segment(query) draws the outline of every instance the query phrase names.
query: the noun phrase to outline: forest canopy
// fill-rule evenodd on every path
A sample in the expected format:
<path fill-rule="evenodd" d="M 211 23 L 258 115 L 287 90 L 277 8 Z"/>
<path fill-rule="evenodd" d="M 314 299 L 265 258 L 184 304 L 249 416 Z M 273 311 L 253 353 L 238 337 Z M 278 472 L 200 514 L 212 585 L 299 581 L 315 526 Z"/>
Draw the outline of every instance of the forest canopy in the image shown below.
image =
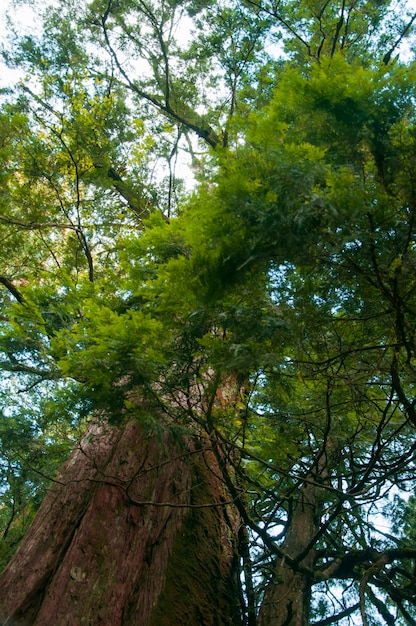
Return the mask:
<path fill-rule="evenodd" d="M 20 1 L 42 15 L 38 31 L 22 34 L 10 13 L 9 36 L 2 49 L 4 63 L 20 72 L 21 79 L 0 93 L 0 239 L 0 366 L 2 370 L 0 432 L 0 561 L 4 568 L 19 545 L 59 469 L 90 424 L 98 422 L 121 428 L 132 419 L 159 441 L 168 433 L 175 442 L 197 436 L 212 447 L 226 490 L 239 518 L 237 618 L 227 623 L 255 626 L 294 624 L 414 624 L 416 619 L 415 473 L 416 261 L 416 64 L 414 58 L 416 12 L 404 2 L 353 0 L 241 0 L 105 0 L 41 3 Z"/>

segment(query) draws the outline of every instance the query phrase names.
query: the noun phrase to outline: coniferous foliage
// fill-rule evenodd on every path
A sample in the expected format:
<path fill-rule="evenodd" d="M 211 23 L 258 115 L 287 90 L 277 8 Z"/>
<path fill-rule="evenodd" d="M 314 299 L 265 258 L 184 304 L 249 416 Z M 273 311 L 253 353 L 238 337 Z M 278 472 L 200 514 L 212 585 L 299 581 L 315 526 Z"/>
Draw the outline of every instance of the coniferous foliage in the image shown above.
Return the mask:
<path fill-rule="evenodd" d="M 41 551 L 48 532 L 56 538 L 32 587 L 0 606 L 0 617 L 37 625 L 53 613 L 52 589 L 71 599 L 60 620 L 96 614 L 107 624 L 177 624 L 176 618 L 204 624 L 278 625 L 338 624 L 413 624 L 416 620 L 414 517 L 416 399 L 414 393 L 416 310 L 416 176 L 415 63 L 412 55 L 414 14 L 401 2 L 247 2 L 95 0 L 89 3 L 55 2 L 47 9 L 39 33 L 11 37 L 3 52 L 5 61 L 25 73 L 21 83 L 4 93 L 0 119 L 1 349 L 2 384 L 0 525 L 3 572 L 0 589 L 10 589 Z M 112 616 L 104 611 L 123 568 L 109 532 L 113 519 L 126 546 L 147 545 L 137 556 L 136 578 L 123 586 L 124 600 Z M 59 528 L 47 513 L 72 494 L 78 503 Z M 155 604 L 140 616 L 143 588 Z M 91 566 L 72 555 L 89 545 Z M 91 529 L 104 509 L 109 504 L 101 531 Z M 184 613 L 178 613 L 183 593 L 192 600 Z M 49 494 L 28 531 L 49 485 Z M 192 189 L 187 185 L 187 171 L 194 173 Z M 151 583 L 160 562 L 160 579 Z M 84 593 L 72 591 L 83 582 Z"/>

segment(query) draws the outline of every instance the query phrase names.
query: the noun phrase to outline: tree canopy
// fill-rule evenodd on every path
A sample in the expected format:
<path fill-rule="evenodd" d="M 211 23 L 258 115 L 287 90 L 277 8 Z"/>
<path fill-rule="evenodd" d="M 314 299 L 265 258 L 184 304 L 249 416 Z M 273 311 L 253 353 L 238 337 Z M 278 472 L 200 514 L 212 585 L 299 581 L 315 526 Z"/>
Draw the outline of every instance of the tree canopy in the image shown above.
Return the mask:
<path fill-rule="evenodd" d="M 416 15 L 402 2 L 354 0 L 313 1 L 95 0 L 91 2 L 53 2 L 42 13 L 42 28 L 37 34 L 12 35 L 3 50 L 4 61 L 22 72 L 22 81 L 3 92 L 0 116 L 0 231 L 2 240 L 0 282 L 1 421 L 0 557 L 4 566 L 20 541 L 58 467 L 90 419 L 105 419 L 116 425 L 133 416 L 148 430 L 179 435 L 199 429 L 221 450 L 226 484 L 246 529 L 245 549 L 241 548 L 243 624 L 276 625 L 276 595 L 280 578 L 303 582 L 304 624 L 352 623 L 360 615 L 363 624 L 414 624 L 416 619 L 415 475 L 416 251 L 416 71 L 413 30 Z"/>

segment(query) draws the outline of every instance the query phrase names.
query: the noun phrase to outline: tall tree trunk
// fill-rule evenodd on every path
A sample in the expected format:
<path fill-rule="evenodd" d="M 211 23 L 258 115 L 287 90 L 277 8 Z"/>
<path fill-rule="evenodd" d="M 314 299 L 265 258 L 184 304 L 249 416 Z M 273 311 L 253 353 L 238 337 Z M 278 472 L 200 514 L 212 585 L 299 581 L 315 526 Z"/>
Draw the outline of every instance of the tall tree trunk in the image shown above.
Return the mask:
<path fill-rule="evenodd" d="M 0 620 L 2 624 L 49 626 L 76 626 L 101 624 L 105 626 L 212 626 L 241 625 L 238 586 L 238 564 L 235 541 L 238 531 L 239 519 L 224 486 L 218 464 L 209 448 L 209 442 L 197 437 L 175 443 L 169 434 L 161 440 L 154 435 L 146 435 L 134 420 L 119 429 L 93 423 L 63 467 L 17 552 L 0 578 Z"/>
<path fill-rule="evenodd" d="M 308 572 L 312 572 L 316 555 L 315 542 L 320 525 L 327 487 L 330 481 L 330 468 L 336 466 L 343 443 L 328 436 L 311 470 L 299 492 L 290 515 L 287 532 L 281 547 L 285 557 L 278 559 L 273 579 L 266 590 L 259 614 L 258 626 L 308 626 L 309 622 L 312 579 Z"/>
<path fill-rule="evenodd" d="M 311 582 L 307 575 L 291 565 L 283 558 L 278 560 L 273 579 L 266 590 L 259 615 L 258 626 L 308 626 L 309 620 Z M 291 518 L 286 536 L 281 548 L 288 557 L 295 560 L 306 551 L 304 558 L 298 564 L 302 567 L 308 568 L 313 566 L 315 555 L 314 548 L 307 550 L 317 531 L 317 513 L 319 493 L 321 488 L 306 484 L 302 489 Z"/>

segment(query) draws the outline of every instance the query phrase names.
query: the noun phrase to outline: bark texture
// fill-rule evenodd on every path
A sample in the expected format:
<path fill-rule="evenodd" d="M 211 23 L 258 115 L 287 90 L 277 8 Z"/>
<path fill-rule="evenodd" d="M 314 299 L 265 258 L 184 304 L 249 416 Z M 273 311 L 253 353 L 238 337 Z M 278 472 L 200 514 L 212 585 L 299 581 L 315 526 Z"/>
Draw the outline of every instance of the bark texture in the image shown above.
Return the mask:
<path fill-rule="evenodd" d="M 314 548 L 308 549 L 317 531 L 318 517 L 317 519 L 318 498 L 320 489 L 312 485 L 306 485 L 302 489 L 284 541 L 281 547 L 284 553 L 291 559 L 296 561 L 305 553 L 304 557 L 299 560 L 300 571 L 284 558 L 278 560 L 273 580 L 266 590 L 259 615 L 258 626 L 308 626 L 309 620 L 311 581 L 302 571 L 303 568 L 312 568 L 315 556 Z"/>
<path fill-rule="evenodd" d="M 330 483 L 330 468 L 337 465 L 342 442 L 327 437 L 322 449 L 318 455 L 316 461 L 299 492 L 291 512 L 286 535 L 281 547 L 285 556 L 277 560 L 275 574 L 265 593 L 258 619 L 258 626 L 308 626 L 309 622 L 312 576 L 316 553 L 316 541 L 319 531 L 327 487 Z"/>
<path fill-rule="evenodd" d="M 68 460 L 46 498 L 19 549 L 0 578 L 0 620 L 3 625 L 70 626 L 92 625 L 125 626 L 221 626 L 242 624 L 238 603 L 238 572 L 235 539 L 238 531 L 239 519 L 234 506 L 223 504 L 230 499 L 225 490 L 219 467 L 207 441 L 198 438 L 175 443 L 168 434 L 161 440 L 154 435 L 145 435 L 137 423 L 133 421 L 121 428 L 93 424 Z"/>

